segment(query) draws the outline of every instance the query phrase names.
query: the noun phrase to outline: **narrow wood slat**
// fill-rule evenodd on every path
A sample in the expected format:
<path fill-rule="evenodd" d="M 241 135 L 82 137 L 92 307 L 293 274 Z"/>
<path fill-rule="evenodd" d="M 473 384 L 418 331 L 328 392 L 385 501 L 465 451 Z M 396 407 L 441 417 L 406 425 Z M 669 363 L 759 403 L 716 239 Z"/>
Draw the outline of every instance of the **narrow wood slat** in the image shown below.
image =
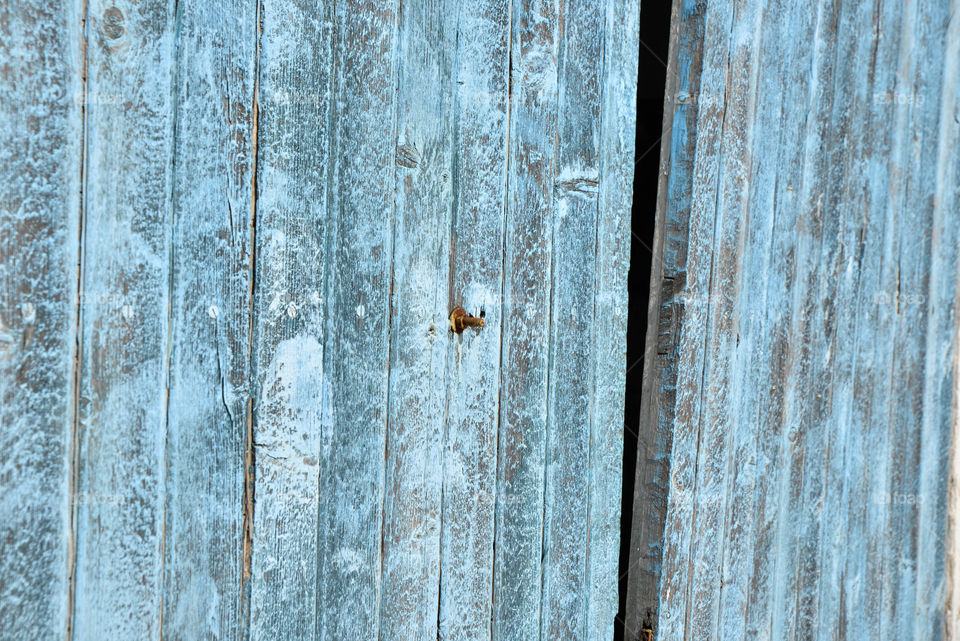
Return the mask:
<path fill-rule="evenodd" d="M 926 600 L 926 607 L 915 620 L 914 635 L 941 631 L 944 639 L 954 639 L 960 632 L 960 531 L 957 526 L 960 515 L 960 449 L 956 445 L 960 440 L 960 423 L 957 419 L 957 381 L 960 377 L 960 356 L 956 347 L 960 342 L 960 327 L 950 320 L 958 305 L 958 261 L 954 248 L 960 243 L 953 213 L 960 209 L 960 158 L 956 153 L 960 140 L 960 47 L 945 48 L 942 93 L 938 105 L 939 113 L 933 225 L 931 248 L 931 281 L 927 291 L 930 313 L 926 338 L 929 343 L 938 344 L 942 341 L 952 345 L 951 349 L 927 351 L 923 387 L 923 406 L 930 409 L 921 428 L 922 454 L 929 451 L 935 457 L 946 442 L 951 443 L 947 485 L 936 474 L 920 475 L 917 484 L 918 491 L 946 489 L 947 521 L 942 522 L 932 498 L 926 508 L 922 504 L 918 510 L 918 532 L 926 532 L 917 538 L 918 572 L 928 566 L 945 568 L 945 575 L 941 584 L 939 577 L 918 577 L 915 603 L 920 602 L 921 591 L 943 586 L 945 594 L 943 616 L 937 620 L 939 603 Z M 946 33 L 947 43 L 960 42 L 960 2 L 952 0 L 950 18 Z M 938 567 L 940 549 L 945 550 L 945 564 Z M 947 368 L 948 374 L 941 379 L 941 367 Z"/>
<path fill-rule="evenodd" d="M 889 396 L 889 354 L 892 313 L 889 306 L 877 306 L 878 296 L 896 286 L 886 236 L 894 238 L 896 233 L 886 215 L 891 188 L 883 184 L 890 155 L 897 152 L 888 136 L 862 124 L 868 114 L 863 106 L 850 122 L 848 138 L 858 154 L 849 160 L 849 168 L 843 175 L 843 189 L 837 210 L 858 250 L 854 269 L 847 269 L 845 309 L 855 316 L 847 343 L 839 338 L 839 347 L 850 364 L 850 379 L 846 386 L 853 398 L 840 419 L 847 425 L 844 464 L 845 537 L 846 543 L 838 627 L 843 628 L 848 639 L 872 639 L 880 634 L 880 529 L 886 507 L 875 499 L 883 490 L 879 483 L 885 480 L 885 470 L 878 465 L 877 451 L 890 455 L 884 438 L 890 415 L 885 406 Z M 869 106 L 876 91 L 883 90 L 882 77 L 861 68 L 853 72 L 850 82 L 855 104 Z M 852 61 L 879 54 L 881 61 L 885 56 L 879 42 L 859 37 L 840 50 Z M 862 33 L 875 33 L 877 16 L 865 7 L 858 7 L 849 18 L 853 30 Z M 885 120 L 888 129 L 892 123 L 888 116 Z M 874 127 L 882 126 L 879 118 Z"/>
<path fill-rule="evenodd" d="M 454 71 L 455 85 L 451 86 L 453 117 L 452 217 L 450 225 L 449 255 L 444 267 L 448 290 L 443 298 L 448 310 L 460 305 L 473 315 L 484 313 L 485 327 L 456 334 L 445 331 L 445 428 L 442 463 L 442 525 L 438 623 L 439 638 L 491 639 L 497 625 L 493 608 L 495 508 L 497 497 L 497 447 L 501 350 L 504 217 L 506 195 L 509 38 L 509 4 L 501 0 L 484 1 L 457 5 Z"/>
<path fill-rule="evenodd" d="M 97 1 L 87 4 L 87 56 L 84 248 L 81 311 L 78 446 L 74 639 L 155 639 L 159 637 L 163 559 L 164 463 L 167 394 L 166 390 L 172 198 L 174 10 L 165 3 L 117 4 Z"/>
<path fill-rule="evenodd" d="M 9 640 L 67 639 L 70 608 L 70 573 L 72 569 L 71 473 L 74 409 L 74 385 L 83 125 L 82 42 L 82 8 L 79 2 L 51 3 L 42 0 L 6 5 L 0 28 L 0 52 L 4 68 L 0 94 L 0 154 L 5 179 L 0 183 L 0 460 L 0 539 L 3 543 L 0 562 L 0 635 Z"/>
<path fill-rule="evenodd" d="M 162 627 L 164 639 L 238 638 L 245 633 L 247 616 L 243 591 L 248 576 L 250 515 L 247 448 L 251 441 L 250 382 L 254 190 L 255 184 L 257 3 L 217 0 L 209 3 L 179 3 L 175 97 L 175 137 L 170 370 L 166 465 L 165 568 Z"/>
<path fill-rule="evenodd" d="M 452 193 L 454 185 L 454 123 L 456 102 L 453 98 L 458 14 L 455 5 L 441 2 L 406 5 L 399 18 L 396 145 L 392 161 L 395 175 L 394 261 L 391 308 L 390 383 L 387 434 L 382 564 L 383 596 L 380 605 L 380 639 L 437 640 L 440 581 L 441 496 L 443 479 L 443 440 L 446 397 L 446 344 L 450 340 L 448 299 Z"/>
<path fill-rule="evenodd" d="M 324 377 L 320 472 L 318 626 L 320 639 L 377 639 L 380 633 L 379 616 L 383 596 L 381 577 L 390 318 L 393 225 L 395 215 L 392 197 L 396 178 L 396 107 L 397 27 L 399 3 L 372 5 L 349 0 L 334 4 L 332 101 L 330 139 L 329 234 L 324 298 L 326 309 L 323 371 Z"/>
<path fill-rule="evenodd" d="M 496 527 L 496 572 L 493 599 L 496 604 L 495 638 L 529 641 L 541 638 L 541 627 L 544 483 L 546 468 L 546 440 L 552 220 L 555 166 L 555 140 L 558 132 L 556 87 L 558 76 L 556 57 L 559 45 L 558 10 L 552 3 L 517 0 L 511 8 L 509 169 L 506 205 L 500 411 L 498 441 L 498 507 Z"/>
<path fill-rule="evenodd" d="M 679 343 L 683 324 L 686 260 L 696 140 L 699 90 L 704 25 L 707 3 L 687 0 L 674 0 L 670 28 L 670 48 L 667 61 L 656 224 L 652 249 L 648 318 L 642 367 L 641 413 L 639 425 L 624 428 L 637 430 L 638 446 L 628 567 L 620 570 L 628 573 L 626 607 L 625 634 L 628 639 L 640 639 L 643 629 L 655 630 L 658 626 L 659 590 L 663 561 L 664 531 L 669 493 L 670 460 L 672 448 Z M 628 362 L 628 367 L 641 366 Z"/>
<path fill-rule="evenodd" d="M 822 365 L 825 377 L 818 392 L 824 399 L 818 407 L 830 425 L 824 446 L 822 528 L 822 548 L 817 562 L 819 566 L 818 610 L 813 624 L 825 634 L 839 635 L 849 614 L 844 583 L 849 494 L 845 480 L 853 475 L 848 470 L 851 426 L 846 417 L 852 404 L 852 387 L 855 371 L 851 350 L 833 349 Z M 860 115 L 843 106 L 865 99 L 867 92 L 863 85 L 870 79 L 860 66 L 849 64 L 862 38 L 855 37 L 856 29 L 850 10 L 836 11 L 830 3 L 823 3 L 820 8 L 822 29 L 829 47 L 825 53 L 824 73 L 818 73 L 816 92 L 824 104 L 816 109 L 825 112 L 826 131 L 842 131 L 844 136 L 856 135 Z M 851 253 L 858 252 L 861 239 L 858 220 L 845 216 L 824 216 L 824 253 L 819 298 L 835 302 L 824 310 L 826 344 L 834 346 L 849 344 L 856 330 L 856 272 L 850 269 Z M 858 168 L 858 159 L 831 150 L 826 156 L 828 164 L 823 192 L 823 212 L 830 212 L 846 206 L 850 212 L 862 209 L 847 192 L 847 183 L 852 180 L 855 193 L 861 192 L 862 177 L 849 175 Z"/>
<path fill-rule="evenodd" d="M 261 29 L 258 80 L 256 242 L 255 315 L 253 357 L 256 384 L 253 389 L 253 455 L 255 478 L 250 587 L 250 638 L 315 639 L 317 608 L 320 446 L 324 378 L 325 275 L 329 224 L 327 218 L 329 199 L 330 155 L 331 4 L 285 0 L 264 0 L 261 4 Z"/>
<path fill-rule="evenodd" d="M 593 393 L 598 381 L 594 380 L 595 301 L 598 206 L 597 189 L 603 178 L 600 174 L 601 99 L 602 95 L 604 3 L 571 1 L 563 3 L 559 26 L 562 40 L 559 46 L 557 160 L 552 174 L 555 190 L 552 206 L 552 249 L 549 368 L 548 373 L 547 438 L 544 522 L 544 555 L 541 635 L 546 638 L 587 639 L 587 608 L 593 592 L 589 583 L 589 534 L 604 521 L 593 522 L 591 496 L 594 481 L 604 481 L 596 468 L 605 457 L 594 452 L 594 446 L 608 447 L 607 441 L 594 441 L 591 427 L 594 418 Z"/>
<path fill-rule="evenodd" d="M 689 618 L 695 601 L 691 592 L 694 586 L 692 561 L 697 537 L 693 527 L 693 520 L 701 506 L 697 487 L 701 408 L 706 362 L 707 337 L 703 331 L 684 331 L 680 342 L 677 388 L 675 429 L 671 465 L 670 495 L 665 533 L 665 543 L 658 636 L 662 638 L 688 638 L 694 633 Z M 714 202 L 702 192 L 714 189 L 717 181 L 727 72 L 729 63 L 726 53 L 734 18 L 731 7 L 726 3 L 710 3 L 705 17 L 703 58 L 700 87 L 694 184 L 691 206 L 684 318 L 684 327 L 704 328 L 709 325 L 710 308 L 712 248 L 715 235 Z"/>
<path fill-rule="evenodd" d="M 899 508 L 910 508 L 909 494 L 915 490 L 915 508 L 903 516 L 906 525 L 916 524 L 916 547 L 907 549 L 910 562 L 915 559 L 916 577 L 906 575 L 899 601 L 915 604 L 911 631 L 908 622 L 896 621 L 903 634 L 949 639 L 955 635 L 957 610 L 951 606 L 949 591 L 956 583 L 947 570 L 950 562 L 947 522 L 956 518 L 956 506 L 949 503 L 951 452 L 957 450 L 957 426 L 960 422 L 960 354 L 958 350 L 960 295 L 960 262 L 957 257 L 960 238 L 960 157 L 957 152 L 960 130 L 960 2 L 951 3 L 920 4 L 914 43 L 917 49 L 912 58 L 918 77 L 912 86 L 904 82 L 903 92 L 912 97 L 912 112 L 924 136 L 910 139 L 911 154 L 904 164 L 917 168 L 916 178 L 923 181 L 915 198 L 921 205 L 930 229 L 914 228 L 911 234 L 929 246 L 929 265 L 923 276 L 925 287 L 903 302 L 922 306 L 925 318 L 923 375 L 916 380 L 916 393 L 922 404 L 922 420 L 907 427 L 918 432 L 913 442 L 919 442 L 919 468 L 906 491 L 907 499 Z M 912 293 L 902 285 L 900 292 Z M 907 194 L 905 204 L 914 200 Z"/>
<path fill-rule="evenodd" d="M 634 174 L 638 48 L 640 2 L 607 2 L 604 6 L 602 41 L 603 72 L 599 82 L 602 96 L 599 118 L 599 159 L 600 181 L 597 203 L 593 325 L 593 373 L 590 477 L 588 539 L 586 639 L 613 639 L 619 602 L 618 586 L 620 574 L 626 569 L 619 568 L 620 537 L 630 535 L 620 532 L 621 510 L 625 379 L 626 375 L 627 277 L 630 261 L 630 222 Z"/>

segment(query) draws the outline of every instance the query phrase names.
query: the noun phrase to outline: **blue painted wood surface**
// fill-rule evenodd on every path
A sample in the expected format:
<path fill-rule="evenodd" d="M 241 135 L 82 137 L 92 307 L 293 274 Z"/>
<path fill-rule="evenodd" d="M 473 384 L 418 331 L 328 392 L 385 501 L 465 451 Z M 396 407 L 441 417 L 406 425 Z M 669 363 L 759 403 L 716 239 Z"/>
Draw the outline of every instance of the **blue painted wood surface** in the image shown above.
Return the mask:
<path fill-rule="evenodd" d="M 36 0 L 4 6 L 0 26 L 0 159 L 4 179 L 0 181 L 0 638 L 66 640 L 71 622 L 71 580 L 74 564 L 74 513 L 79 504 L 99 499 L 75 486 L 73 469 L 74 439 L 78 275 L 85 96 L 80 71 L 84 66 L 79 2 L 52 3 Z"/>
<path fill-rule="evenodd" d="M 604 0 L 365 3 L 343 0 L 92 1 L 48 9 L 27 1 L 5 11 L 3 92 L 2 304 L 0 315 L 3 416 L 0 639 L 24 639 L 592 639 L 611 638 L 616 610 L 629 214 L 632 186 L 638 3 Z M 457 304 L 484 316 L 485 328 L 452 333 L 447 316 Z"/>
<path fill-rule="evenodd" d="M 946 2 L 900 4 L 723 2 L 675 3 L 671 86 L 692 83 L 685 73 L 698 73 L 696 96 L 668 105 L 667 119 L 689 125 L 673 135 L 664 170 L 671 172 L 667 198 L 661 200 L 657 247 L 662 264 L 653 284 L 660 302 L 673 297 L 671 270 L 682 275 L 682 330 L 669 334 L 645 392 L 642 432 L 652 437 L 665 419 L 673 432 L 659 599 L 650 599 L 651 569 L 661 571 L 647 550 L 634 548 L 628 630 L 638 637 L 646 618 L 658 639 L 939 639 L 957 636 L 956 479 L 950 461 L 958 417 L 958 274 L 960 169 L 958 72 L 960 3 Z M 658 510 L 645 509 L 634 520 L 640 543 L 657 546 Z M 686 255 L 671 252 L 672 224 L 689 201 Z M 658 459 L 638 460 L 638 491 L 665 467 Z M 654 331 L 671 327 L 673 309 L 664 305 L 650 319 Z M 684 39 L 703 20 L 702 54 Z M 663 372 L 676 368 L 676 414 Z M 674 182 L 691 184 L 689 196 L 674 193 Z M 695 99 L 696 118 L 691 124 L 687 103 Z"/>

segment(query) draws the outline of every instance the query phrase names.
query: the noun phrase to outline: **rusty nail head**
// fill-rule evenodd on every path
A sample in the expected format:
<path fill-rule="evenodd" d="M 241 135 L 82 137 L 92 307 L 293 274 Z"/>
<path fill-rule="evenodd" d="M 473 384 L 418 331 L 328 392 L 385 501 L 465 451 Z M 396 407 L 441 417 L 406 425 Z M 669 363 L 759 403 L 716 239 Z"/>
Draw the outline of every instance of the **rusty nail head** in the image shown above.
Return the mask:
<path fill-rule="evenodd" d="M 481 317 L 474 317 L 468 314 L 463 308 L 458 306 L 451 313 L 450 318 L 451 330 L 456 333 L 461 333 L 467 327 L 475 327 L 479 328 L 484 327 L 484 319 Z"/>

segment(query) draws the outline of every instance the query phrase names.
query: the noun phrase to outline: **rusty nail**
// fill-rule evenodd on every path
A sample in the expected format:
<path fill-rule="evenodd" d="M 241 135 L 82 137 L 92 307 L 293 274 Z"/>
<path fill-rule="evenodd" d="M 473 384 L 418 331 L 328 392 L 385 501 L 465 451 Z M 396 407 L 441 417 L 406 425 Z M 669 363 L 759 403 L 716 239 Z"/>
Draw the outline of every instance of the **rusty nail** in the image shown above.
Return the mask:
<path fill-rule="evenodd" d="M 461 307 L 456 307 L 451 313 L 450 318 L 451 330 L 456 333 L 461 333 L 467 327 L 475 327 L 479 328 L 484 326 L 484 319 L 481 317 L 474 317 L 470 315 Z"/>

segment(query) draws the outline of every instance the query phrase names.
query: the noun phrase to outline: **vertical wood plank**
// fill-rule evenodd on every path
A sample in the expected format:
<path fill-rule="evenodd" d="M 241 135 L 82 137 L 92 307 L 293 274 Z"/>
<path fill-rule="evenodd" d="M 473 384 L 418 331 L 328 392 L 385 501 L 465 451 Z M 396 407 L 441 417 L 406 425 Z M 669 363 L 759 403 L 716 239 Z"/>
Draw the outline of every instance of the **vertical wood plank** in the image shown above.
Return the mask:
<path fill-rule="evenodd" d="M 929 352 L 923 387 L 924 408 L 931 402 L 934 416 L 923 428 L 928 451 L 936 452 L 944 429 L 949 429 L 950 454 L 947 490 L 947 518 L 945 536 L 939 542 L 946 550 L 944 586 L 945 590 L 943 622 L 937 622 L 935 601 L 917 620 L 916 633 L 942 624 L 942 638 L 953 639 L 960 634 L 960 496 L 960 448 L 956 447 L 960 440 L 960 396 L 956 391 L 960 373 L 960 324 L 951 323 L 950 312 L 959 308 L 960 285 L 957 281 L 958 266 L 955 252 L 950 249 L 960 243 L 954 217 L 949 214 L 960 209 L 960 158 L 955 152 L 960 144 L 960 46 L 945 48 L 942 93 L 938 106 L 939 116 L 933 226 L 937 241 L 932 246 L 931 274 L 940 278 L 929 289 L 930 319 L 927 330 L 927 342 L 948 341 L 952 350 Z M 939 541 L 936 529 L 917 540 L 918 554 L 924 566 L 918 565 L 918 571 L 928 563 L 936 568 L 937 548 L 924 550 L 922 545 L 928 541 Z M 946 38 L 947 44 L 960 42 L 960 2 L 952 0 Z M 925 524 L 938 528 L 936 509 L 931 505 L 924 512 L 922 507 L 918 509 L 918 532 Z M 936 582 L 920 579 L 916 583 L 918 601 L 921 590 L 936 586 Z M 918 489 L 938 489 L 935 474 L 924 488 L 922 476 L 918 482 Z M 939 367 L 952 367 L 949 378 L 941 376 Z"/>
<path fill-rule="evenodd" d="M 165 580 L 162 629 L 164 639 L 238 638 L 245 633 L 247 614 L 242 594 L 247 575 L 249 513 L 247 479 L 247 449 L 250 439 L 250 381 L 254 190 L 255 184 L 257 3 L 221 0 L 208 3 L 179 3 L 177 47 L 172 275 L 172 314 L 167 441 L 167 492 L 165 526 Z"/>
<path fill-rule="evenodd" d="M 498 441 L 498 508 L 496 528 L 496 575 L 493 600 L 498 604 L 495 638 L 525 641 L 541 639 L 541 628 L 544 484 L 546 468 L 547 383 L 549 360 L 549 332 L 552 219 L 557 126 L 557 52 L 559 45 L 559 8 L 554 3 L 520 0 L 513 2 L 511 20 L 509 162 L 505 233 L 501 402 Z"/>
<path fill-rule="evenodd" d="M 605 3 L 571 1 L 563 3 L 559 23 L 558 128 L 552 220 L 552 255 L 548 386 L 543 585 L 541 635 L 547 638 L 588 639 L 587 612 L 591 594 L 589 567 L 589 536 L 594 527 L 603 527 L 604 521 L 593 522 L 590 495 L 594 482 L 604 480 L 596 468 L 604 460 L 593 448 L 610 446 L 609 439 L 595 440 L 592 431 L 595 412 L 593 394 L 598 381 L 594 379 L 595 297 L 597 259 L 598 187 L 600 183 L 601 97 L 604 58 L 602 37 L 605 18 Z"/>
<path fill-rule="evenodd" d="M 326 311 L 324 289 L 328 237 L 330 88 L 332 73 L 331 30 L 332 4 L 293 0 L 264 0 L 261 4 L 261 29 L 258 81 L 256 239 L 257 248 L 254 305 L 253 365 L 255 369 L 253 439 L 255 491 L 250 588 L 250 638 L 315 639 L 317 608 L 320 447 L 322 432 L 323 367 Z"/>
<path fill-rule="evenodd" d="M 678 369 L 675 430 L 671 466 L 670 496 L 667 516 L 658 636 L 662 638 L 691 638 L 693 630 L 689 619 L 694 601 L 691 592 L 693 585 L 692 556 L 695 550 L 695 532 L 691 525 L 699 509 L 696 481 L 698 476 L 698 452 L 701 434 L 700 418 L 705 370 L 707 363 L 705 331 L 684 331 L 682 335 Z M 704 33 L 704 49 L 700 88 L 694 184 L 715 187 L 718 177 L 719 150 L 722 138 L 723 106 L 729 61 L 726 54 L 734 18 L 732 8 L 728 3 L 708 4 Z M 684 327 L 703 328 L 709 326 L 712 258 L 710 252 L 715 236 L 714 203 L 694 189 L 691 205 Z"/>
<path fill-rule="evenodd" d="M 454 134 L 454 196 L 448 294 L 444 298 L 450 309 L 461 304 L 471 314 L 485 313 L 485 328 L 469 329 L 458 335 L 446 331 L 447 401 L 443 469 L 443 534 L 441 543 L 440 634 L 444 639 L 490 639 L 498 636 L 503 614 L 495 596 L 498 567 L 495 559 L 497 506 L 501 500 L 497 474 L 501 374 L 500 366 L 504 311 L 502 307 L 504 222 L 507 182 L 510 39 L 510 4 L 504 0 L 486 0 L 462 5 L 458 10 Z"/>
<path fill-rule="evenodd" d="M 679 341 L 683 324 L 686 260 L 695 152 L 704 25 L 707 3 L 688 0 L 674 0 L 671 21 L 670 48 L 667 63 L 656 226 L 653 245 L 647 331 L 644 353 L 640 424 L 626 429 L 638 429 L 638 447 L 629 558 L 626 609 L 625 634 L 628 639 L 641 638 L 642 629 L 656 630 L 658 626 L 659 589 L 663 560 L 663 539 L 669 493 L 670 456 L 672 451 Z"/>
<path fill-rule="evenodd" d="M 913 109 L 925 136 L 910 139 L 912 153 L 906 163 L 910 167 L 919 160 L 921 169 L 916 176 L 924 181 L 917 191 L 930 231 L 918 227 L 912 231 L 922 242 L 929 239 L 929 268 L 923 300 L 915 295 L 903 302 L 925 305 L 924 367 L 922 380 L 916 381 L 923 408 L 918 438 L 920 468 L 906 494 L 916 488 L 915 510 L 906 515 L 916 514 L 916 547 L 907 549 L 909 561 L 915 560 L 916 578 L 906 574 L 901 601 L 914 600 L 913 637 L 954 639 L 956 610 L 950 606 L 949 594 L 947 522 L 956 518 L 948 502 L 950 457 L 960 441 L 954 439 L 960 419 L 960 353 L 958 349 L 960 297 L 960 264 L 956 250 L 960 245 L 960 221 L 955 213 L 960 209 L 960 154 L 956 153 L 960 142 L 960 4 L 955 0 L 947 3 L 921 4 L 916 41 L 917 51 L 913 59 L 920 76 L 912 86 L 905 85 L 907 95 L 913 89 Z M 908 629 L 902 622 L 898 630 Z"/>
<path fill-rule="evenodd" d="M 167 342 L 168 330 L 173 112 L 174 10 L 165 3 L 94 2 L 87 5 L 86 168 L 79 394 L 75 603 L 73 638 L 155 639 L 159 637 L 162 579 Z"/>
<path fill-rule="evenodd" d="M 636 106 L 639 47 L 639 2 L 607 2 L 604 6 L 602 30 L 603 73 L 600 80 L 602 99 L 600 108 L 599 153 L 600 184 L 597 198 L 595 292 L 593 318 L 593 373 L 590 476 L 587 583 L 588 598 L 586 639 L 612 639 L 618 607 L 619 560 L 620 538 L 630 533 L 620 533 L 621 511 L 625 378 L 626 374 L 627 278 L 630 261 L 630 222 L 635 162 Z"/>
<path fill-rule="evenodd" d="M 0 108 L 0 155 L 5 177 L 0 183 L 0 447 L 0 538 L 3 547 L 0 562 L 0 636 L 11 641 L 67 638 L 72 542 L 71 517 L 71 464 L 74 410 L 74 382 L 83 126 L 82 9 L 79 2 L 55 3 L 28 1 L 5 6 L 0 26 L 0 55 L 3 61 Z"/>
<path fill-rule="evenodd" d="M 396 118 L 395 107 L 398 3 L 374 4 L 345 0 L 334 5 L 332 108 L 330 112 L 330 238 L 327 252 L 324 378 L 320 476 L 321 516 L 318 533 L 320 554 L 318 621 L 320 639 L 377 639 L 380 633 L 379 615 L 383 593 L 381 580 L 390 315 L 394 206 Z"/>
<path fill-rule="evenodd" d="M 382 563 L 383 595 L 380 606 L 381 640 L 437 640 L 440 581 L 441 498 L 443 478 L 443 440 L 446 398 L 446 344 L 449 339 L 448 274 L 454 178 L 454 130 L 456 101 L 453 86 L 456 73 L 457 6 L 446 1 L 405 4 L 399 18 L 396 145 L 395 172 L 394 274 L 392 292 L 389 410 L 387 436 Z"/>

